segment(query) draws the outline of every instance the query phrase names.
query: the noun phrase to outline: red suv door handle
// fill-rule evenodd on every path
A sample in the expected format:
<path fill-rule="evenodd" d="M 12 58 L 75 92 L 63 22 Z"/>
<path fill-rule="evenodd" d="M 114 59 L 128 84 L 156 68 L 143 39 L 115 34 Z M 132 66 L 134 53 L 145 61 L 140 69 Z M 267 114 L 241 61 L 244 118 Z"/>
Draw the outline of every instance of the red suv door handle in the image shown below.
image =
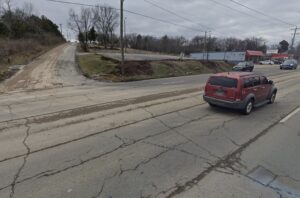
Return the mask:
<path fill-rule="evenodd" d="M 252 89 L 255 91 L 257 91 L 257 89 Z"/>

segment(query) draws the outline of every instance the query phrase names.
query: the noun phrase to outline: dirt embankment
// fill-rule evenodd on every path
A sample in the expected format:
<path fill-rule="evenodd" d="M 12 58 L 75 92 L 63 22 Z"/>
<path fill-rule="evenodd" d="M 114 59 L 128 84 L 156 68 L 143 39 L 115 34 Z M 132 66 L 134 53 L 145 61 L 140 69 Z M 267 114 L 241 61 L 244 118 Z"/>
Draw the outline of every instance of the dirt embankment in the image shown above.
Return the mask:
<path fill-rule="evenodd" d="M 211 73 L 223 72 L 231 70 L 233 65 L 222 61 L 211 61 L 183 60 L 171 60 L 149 61 L 125 61 L 123 67 L 125 76 L 121 76 L 122 70 L 122 66 L 120 62 L 97 54 L 85 54 L 78 56 L 78 60 L 79 66 L 85 76 L 98 80 L 109 81 L 129 81 L 150 79 L 182 76 L 202 74 Z"/>

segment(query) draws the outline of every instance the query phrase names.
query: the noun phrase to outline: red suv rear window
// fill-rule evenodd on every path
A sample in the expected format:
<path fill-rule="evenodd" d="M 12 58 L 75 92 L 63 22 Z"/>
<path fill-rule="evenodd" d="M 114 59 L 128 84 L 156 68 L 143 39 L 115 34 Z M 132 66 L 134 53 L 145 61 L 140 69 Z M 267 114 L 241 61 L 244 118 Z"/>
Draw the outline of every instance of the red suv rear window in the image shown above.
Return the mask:
<path fill-rule="evenodd" d="M 220 86 L 230 88 L 237 88 L 238 81 L 237 80 L 237 79 L 225 77 L 219 76 L 213 76 L 215 77 L 211 77 L 209 81 L 210 84 L 216 86 Z"/>

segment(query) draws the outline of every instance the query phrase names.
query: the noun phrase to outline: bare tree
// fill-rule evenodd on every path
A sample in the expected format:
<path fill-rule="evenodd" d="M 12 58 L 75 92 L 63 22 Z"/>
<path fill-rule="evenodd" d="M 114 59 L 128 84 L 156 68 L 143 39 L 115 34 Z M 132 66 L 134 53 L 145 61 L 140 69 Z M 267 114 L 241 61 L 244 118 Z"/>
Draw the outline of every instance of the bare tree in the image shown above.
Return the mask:
<path fill-rule="evenodd" d="M 87 50 L 88 38 L 88 34 L 89 30 L 93 27 L 94 23 L 93 21 L 92 10 L 89 8 L 81 8 L 81 12 L 80 15 L 76 14 L 76 12 L 75 11 L 71 9 L 69 12 L 69 17 L 68 26 L 73 30 L 78 33 L 78 36 L 80 33 L 84 34 L 84 42 L 83 44 L 84 50 Z"/>
<path fill-rule="evenodd" d="M 107 48 L 108 43 L 110 40 L 111 44 L 111 47 L 113 47 L 113 34 L 118 24 L 118 22 L 117 20 L 119 15 L 116 9 L 106 6 L 98 6 L 94 8 L 93 11 L 95 26 L 96 27 L 98 32 L 101 33 L 102 37 L 102 40 L 105 48 Z"/>
<path fill-rule="evenodd" d="M 11 12 L 12 10 L 12 0 L 1 0 L 0 3 L 3 5 L 1 6 L 0 7 L 2 8 L 3 12 Z"/>
<path fill-rule="evenodd" d="M 25 2 L 23 5 L 22 10 L 26 16 L 32 16 L 34 13 L 34 8 L 33 4 L 29 2 Z"/>
<path fill-rule="evenodd" d="M 78 35 L 81 31 L 82 32 L 81 22 L 78 14 L 76 14 L 76 12 L 72 9 L 70 9 L 69 13 L 69 17 L 68 24 L 69 28 L 78 33 Z"/>

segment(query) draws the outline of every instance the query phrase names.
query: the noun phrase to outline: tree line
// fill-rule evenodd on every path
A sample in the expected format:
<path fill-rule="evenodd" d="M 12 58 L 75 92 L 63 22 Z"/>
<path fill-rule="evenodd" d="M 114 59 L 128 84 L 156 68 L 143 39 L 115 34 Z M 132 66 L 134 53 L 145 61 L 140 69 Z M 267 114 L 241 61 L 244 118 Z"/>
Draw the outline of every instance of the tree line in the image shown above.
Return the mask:
<path fill-rule="evenodd" d="M 25 61 L 30 61 L 30 57 L 33 57 L 43 51 L 66 41 L 63 36 L 59 30 L 58 26 L 45 16 L 38 16 L 34 14 L 34 6 L 30 3 L 26 3 L 21 7 L 14 7 L 14 3 L 13 0 L 0 0 L 0 66 L 14 64 L 22 64 L 27 62 Z"/>
<path fill-rule="evenodd" d="M 149 51 L 162 52 L 166 53 L 177 54 L 183 52 L 186 54 L 190 54 L 192 52 L 215 51 L 237 51 L 256 50 L 266 52 L 268 48 L 278 49 L 279 53 L 288 51 L 289 47 L 289 43 L 285 40 L 281 41 L 278 45 L 268 46 L 265 44 L 265 40 L 262 38 L 255 37 L 243 39 L 238 39 L 233 37 L 227 38 L 208 37 L 202 36 L 196 36 L 191 39 L 187 39 L 183 36 L 179 36 L 171 37 L 166 35 L 161 37 L 157 37 L 146 35 L 134 34 L 126 35 L 126 39 L 127 47 L 131 47 L 131 48 Z"/>
<path fill-rule="evenodd" d="M 33 5 L 29 3 L 25 3 L 22 8 L 18 8 L 12 9 L 12 0 L 0 0 L 0 38 L 21 39 L 25 39 L 32 38 L 42 41 L 40 42 L 45 42 L 49 36 L 60 38 L 57 40 L 62 41 L 63 37 L 59 30 L 58 26 L 45 16 L 40 17 L 33 14 L 34 10 Z"/>

